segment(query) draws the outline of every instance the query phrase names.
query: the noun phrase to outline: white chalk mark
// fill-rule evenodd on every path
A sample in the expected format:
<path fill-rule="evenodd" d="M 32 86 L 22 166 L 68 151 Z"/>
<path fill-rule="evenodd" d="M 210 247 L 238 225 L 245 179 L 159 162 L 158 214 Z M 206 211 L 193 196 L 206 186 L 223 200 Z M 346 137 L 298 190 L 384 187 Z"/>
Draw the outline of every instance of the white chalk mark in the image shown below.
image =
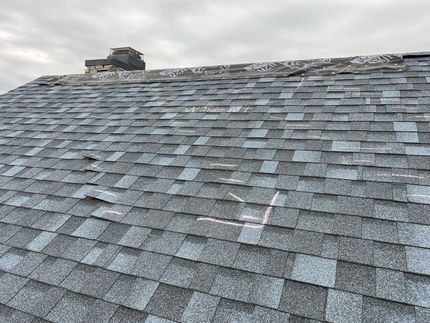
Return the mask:
<path fill-rule="evenodd" d="M 110 213 L 118 215 L 121 215 L 125 213 L 116 211 L 109 210 L 108 211 L 104 211 L 104 213 Z"/>
<path fill-rule="evenodd" d="M 287 124 L 287 126 L 296 127 L 303 127 L 308 128 L 312 126 L 307 124 L 300 125 L 302 124 L 291 123 L 294 122 L 298 122 L 296 121 L 289 121 Z"/>
<path fill-rule="evenodd" d="M 270 215 L 272 208 L 274 205 L 275 204 L 280 192 L 278 191 L 277 191 L 272 198 L 271 202 L 270 202 L 269 206 L 266 210 L 263 217 L 263 221 L 262 223 L 263 225 L 266 224 Z"/>
<path fill-rule="evenodd" d="M 110 193 L 110 192 L 97 189 L 94 190 L 97 192 L 98 192 L 112 196 L 116 196 L 115 195 L 114 193 Z"/>
<path fill-rule="evenodd" d="M 248 215 L 242 215 L 241 218 L 243 219 L 247 219 L 258 220 L 259 218 L 254 216 Z"/>
<path fill-rule="evenodd" d="M 235 226 L 239 227 L 258 228 L 262 228 L 267 222 L 270 215 L 272 209 L 275 204 L 280 192 L 278 191 L 277 191 L 272 198 L 270 203 L 265 212 L 263 216 L 262 224 L 260 224 L 240 223 L 226 220 L 222 220 L 210 217 L 199 217 L 198 216 L 197 221 L 206 221 L 223 224 Z M 240 217 L 243 219 L 247 219 L 258 220 L 259 218 L 254 216 L 248 215 L 244 215 Z M 232 195 L 232 196 L 235 194 L 228 193 Z"/>
<path fill-rule="evenodd" d="M 102 168 L 93 164 L 90 165 L 90 166 L 97 169 L 102 170 Z"/>
<path fill-rule="evenodd" d="M 234 182 L 240 183 L 244 183 L 244 181 L 240 180 L 238 180 L 230 178 L 217 178 L 220 180 Z"/>
<path fill-rule="evenodd" d="M 412 107 L 402 106 L 400 107 L 391 107 L 391 109 L 400 109 L 413 110 L 417 110 L 422 108 L 420 107 Z"/>
<path fill-rule="evenodd" d="M 360 162 L 370 163 L 374 162 L 371 160 L 359 159 L 357 160 L 353 160 L 353 162 Z"/>
<path fill-rule="evenodd" d="M 425 115 L 423 116 L 408 116 L 405 118 L 410 119 L 430 119 L 430 116 L 425 116 Z"/>
<path fill-rule="evenodd" d="M 240 202 L 244 202 L 245 201 L 241 198 L 230 192 L 228 192 L 229 195 L 236 199 Z"/>
<path fill-rule="evenodd" d="M 368 147 L 361 147 L 362 150 L 390 150 L 394 148 L 386 147 L 380 147 L 376 148 Z"/>
<path fill-rule="evenodd" d="M 424 176 L 410 175 L 396 174 L 392 174 L 392 176 L 397 177 L 395 176 L 400 177 L 415 178 L 421 178 L 419 179 L 425 178 Z"/>
<path fill-rule="evenodd" d="M 270 114 L 269 118 L 279 120 L 284 120 L 284 118 L 272 116 Z"/>
<path fill-rule="evenodd" d="M 360 88 L 356 88 L 350 87 L 352 88 L 345 87 L 341 90 L 343 91 L 336 90 L 332 91 L 328 91 L 328 93 L 344 92 L 349 91 L 360 91 Z"/>
<path fill-rule="evenodd" d="M 196 221 L 207 221 L 217 223 L 224 224 L 241 227 L 260 228 L 263 226 L 260 224 L 251 224 L 245 223 L 245 224 L 229 221 L 225 220 L 221 220 L 213 218 L 207 217 L 200 217 L 196 219 L 198 220 Z"/>
<path fill-rule="evenodd" d="M 301 82 L 299 84 L 296 89 L 299 89 L 297 88 L 301 87 L 302 83 L 303 85 L 304 79 L 305 78 L 301 78 Z"/>
<path fill-rule="evenodd" d="M 188 130 L 178 129 L 177 131 L 189 133 L 193 133 L 196 131 L 192 130 Z"/>
<path fill-rule="evenodd" d="M 384 176 L 401 177 L 412 178 L 416 178 L 421 179 L 426 177 L 423 176 L 411 175 L 395 174 L 382 173 L 378 173 L 377 176 Z"/>
<path fill-rule="evenodd" d="M 214 166 L 229 167 L 236 167 L 239 165 L 234 164 L 230 164 L 218 163 L 212 163 L 209 165 Z"/>

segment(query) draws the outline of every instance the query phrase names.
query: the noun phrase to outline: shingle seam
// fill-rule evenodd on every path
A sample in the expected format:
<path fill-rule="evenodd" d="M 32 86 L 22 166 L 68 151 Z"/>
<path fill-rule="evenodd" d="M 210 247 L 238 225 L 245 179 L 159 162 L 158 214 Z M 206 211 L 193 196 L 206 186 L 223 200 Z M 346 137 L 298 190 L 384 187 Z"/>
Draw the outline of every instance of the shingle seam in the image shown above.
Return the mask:
<path fill-rule="evenodd" d="M 415 272 L 406 270 L 399 270 L 394 268 L 384 267 L 379 267 L 365 263 L 357 262 L 350 260 L 336 258 L 332 258 L 320 255 L 310 254 L 305 252 L 301 252 L 279 249 L 272 247 L 268 248 L 270 247 L 258 246 L 262 248 L 266 248 L 269 250 L 275 250 L 286 251 L 290 253 L 306 255 L 310 256 L 339 261 L 346 263 L 368 266 L 374 268 L 388 268 L 391 270 L 398 272 L 409 273 L 414 275 L 429 276 Z M 174 254 L 165 253 L 148 250 L 141 248 L 120 245 L 112 243 L 109 244 L 117 246 L 121 248 L 125 248 L 138 251 L 144 251 L 157 254 L 169 256 L 176 259 L 188 259 L 186 258 L 179 257 Z M 279 276 L 258 273 L 254 272 L 244 269 L 238 269 L 234 267 L 221 265 L 217 264 L 218 267 L 223 268 L 228 268 L 260 275 L 269 277 L 278 278 L 285 278 L 283 273 Z M 93 239 L 78 237 L 72 235 L 64 234 L 58 234 L 65 236 L 98 242 L 98 239 Z M 34 251 L 22 247 L 10 246 L 12 248 L 34 252 Z M 198 263 L 213 264 L 202 260 L 196 260 L 194 262 Z M 48 256 L 59 257 L 45 253 L 41 251 L 37 253 L 39 253 Z M 108 270 L 102 266 L 92 265 L 92 266 Z M 241 243 L 241 245 L 254 246 L 253 244 Z M 67 258 L 60 258 L 62 259 L 71 260 L 76 262 L 76 260 Z M 231 241 L 220 239 L 215 240 L 226 241 L 231 242 Z M 422 249 L 430 249 L 428 248 L 416 247 Z M 387 243 L 393 245 L 399 245 L 397 244 Z M 189 236 L 197 236 L 195 235 L 186 235 Z M 88 253 L 91 251 L 89 249 Z M 236 253 L 235 260 L 237 256 Z M 86 256 L 84 255 L 82 259 Z"/>
<path fill-rule="evenodd" d="M 43 284 L 62 289 L 69 293 L 75 294 L 95 299 L 99 299 L 112 304 L 122 307 L 133 309 L 132 307 L 114 302 L 108 301 L 101 297 L 95 297 L 92 295 L 68 289 L 59 285 L 52 284 L 33 279 L 23 275 L 12 273 L 11 274 L 30 280 L 21 288 L 23 288 L 32 281 L 37 281 Z M 373 295 L 360 294 L 348 290 L 344 290 L 335 288 L 331 288 L 323 287 L 323 288 L 347 292 L 356 295 L 370 297 L 374 299 L 378 299 L 391 302 L 391 303 L 407 305 L 408 306 L 420 306 L 411 303 L 396 301 L 391 299 L 376 297 Z M 258 306 L 269 309 L 273 309 L 273 308 L 263 305 L 255 303 L 242 301 L 232 298 L 224 297 L 220 299 L 226 299 L 256 306 Z M 286 282 L 290 281 L 299 283 L 318 287 L 322 287 L 322 286 L 310 283 L 307 283 L 289 278 L 284 280 L 283 286 Z M 184 289 L 195 292 L 199 292 L 199 290 L 190 288 L 178 287 Z M 120 272 L 120 275 L 123 275 L 133 277 L 140 277 L 135 275 L 125 274 Z M 293 314 L 293 313 L 285 311 L 279 309 L 279 304 L 276 310 L 286 313 Z M 206 294 L 218 297 L 220 297 L 219 295 L 213 293 L 207 292 Z M 170 284 L 163 282 L 163 284 L 170 286 L 177 287 L 179 286 Z M 37 317 L 41 317 L 29 312 L 25 312 Z M 111 270 L 101 267 L 97 267 L 108 271 L 112 271 Z M 62 300 L 63 296 L 57 301 L 56 305 Z M 153 281 L 153 280 L 145 278 L 143 279 Z M 110 288 L 114 285 L 114 281 Z M 51 310 L 55 308 L 54 305 Z M 141 311 L 145 313 L 145 310 Z M 19 293 L 18 291 L 15 295 Z M 15 309 L 21 311 L 23 310 Z M 48 313 L 46 317 L 50 314 Z M 323 312 L 326 313 L 326 310 Z M 9 305 L 3 304 L 7 306 Z"/>
<path fill-rule="evenodd" d="M 70 293 L 87 297 L 94 299 L 104 300 L 103 301 L 117 306 L 122 307 L 128 308 L 132 310 L 136 310 L 129 306 L 122 304 L 109 301 L 101 297 L 95 297 L 92 295 L 83 293 L 68 289 L 59 285 L 52 284 L 34 279 L 21 275 L 12 273 L 15 275 L 20 277 L 29 279 L 26 285 L 32 281 L 36 281 L 42 284 L 47 285 L 64 290 L 66 293 Z M 63 299 L 63 295 L 57 302 L 48 313 L 45 317 L 39 316 L 34 314 L 30 312 L 23 311 L 13 307 L 4 304 L 2 304 L 14 309 L 31 315 L 35 317 L 40 317 L 38 318 L 46 319 L 49 315 L 49 314 L 62 299 Z M 232 298 L 220 297 L 222 299 L 228 299 L 233 301 L 237 301 L 245 304 L 249 304 L 254 306 L 258 306 L 269 309 L 273 309 L 273 308 L 262 305 L 255 303 L 239 301 Z M 188 290 L 194 292 L 199 292 L 199 290 L 188 288 L 179 287 L 179 288 Z M 139 276 L 128 275 L 130 274 L 119 273 L 126 276 L 135 277 Z M 178 286 L 166 283 L 163 284 L 174 287 L 178 287 Z M 207 293 L 206 294 L 214 296 L 219 297 L 217 294 Z M 145 309 L 140 311 L 149 314 L 151 313 L 145 311 Z M 153 280 L 145 278 L 143 279 L 153 281 Z M 288 313 L 279 309 L 276 309 L 283 312 Z M 102 267 L 100 267 L 106 270 L 111 271 Z M 114 284 L 112 282 L 111 288 Z M 18 290 L 17 294 L 20 292 Z M 25 286 L 21 287 L 24 288 Z"/>
<path fill-rule="evenodd" d="M 381 177 L 391 177 L 394 179 L 399 178 L 395 181 L 364 179 L 366 180 L 376 182 L 393 183 L 416 184 L 421 185 L 415 182 L 415 179 L 421 179 L 425 178 L 424 176 L 419 174 L 419 172 L 429 172 L 429 168 L 414 168 L 411 172 L 411 168 L 394 168 L 391 166 L 375 166 L 371 167 L 359 164 L 355 165 L 340 163 L 303 163 L 303 164 L 335 166 L 355 168 L 362 171 L 377 169 L 386 169 L 391 171 L 389 173 L 385 172 L 381 173 Z M 246 174 L 267 175 L 267 173 L 255 171 L 250 172 L 240 171 L 240 173 Z M 41 180 L 37 179 L 33 179 L 33 177 L 25 177 L 15 176 L 18 178 L 26 179 L 30 181 L 51 181 L 48 179 Z M 206 168 L 202 165 L 199 165 L 199 168 L 206 171 L 218 171 L 223 169 L 213 168 Z M 107 171 L 102 174 L 117 174 L 126 175 L 129 173 Z M 308 177 L 329 178 L 326 176 L 309 176 L 302 173 L 301 177 Z M 49 169 L 53 171 L 62 170 L 66 170 L 66 168 L 44 168 L 47 170 Z M 289 173 L 278 171 L 275 175 L 288 175 Z M 158 164 L 142 164 L 142 166 L 158 166 Z M 404 170 L 408 170 L 409 175 L 396 172 L 397 171 L 404 172 Z M 87 173 L 87 171 L 75 171 L 83 175 Z M 293 163 L 298 163 L 291 161 L 285 161 L 284 164 Z M 63 180 L 56 181 L 54 182 L 70 183 Z M 29 170 L 35 168 L 31 167 L 25 167 Z M 170 178 L 161 176 L 155 178 Z M 175 166 L 163 166 L 166 167 L 177 167 Z M 384 157 L 388 157 L 391 155 L 384 155 Z M 249 160 L 244 158 L 242 161 Z M 200 180 L 195 182 L 201 182 Z M 3 184 L 7 186 L 7 183 Z M 31 182 L 27 187 L 31 185 Z M 244 183 L 239 185 L 245 185 Z M 88 184 L 93 184 L 89 182 Z"/>
<path fill-rule="evenodd" d="M 11 309 L 15 311 L 16 311 L 30 315 L 34 318 L 37 318 L 44 319 L 43 317 L 39 316 L 37 316 L 29 312 L 24 311 L 10 306 L 4 303 L 1 303 L 1 305 Z"/>
<path fill-rule="evenodd" d="M 336 137 L 329 137 L 328 134 L 339 133 L 343 133 L 347 129 L 337 128 L 332 128 L 336 125 L 345 125 L 345 123 L 350 123 L 355 120 L 343 121 L 328 121 L 323 119 L 287 120 L 284 119 L 286 114 L 304 114 L 313 115 L 313 111 L 302 112 L 296 112 L 292 111 L 280 113 L 263 111 L 261 114 L 269 114 L 268 118 L 261 121 L 266 122 L 273 122 L 274 117 L 270 118 L 270 116 L 277 116 L 277 122 L 283 123 L 283 126 L 271 129 L 267 128 L 260 128 L 258 129 L 273 131 L 287 130 L 308 131 L 325 131 L 322 135 L 317 138 L 309 138 L 298 137 L 294 133 L 290 136 L 275 137 L 269 134 L 261 137 L 249 137 L 244 134 L 237 135 L 236 139 L 245 140 L 263 140 L 269 143 L 270 140 L 285 141 L 304 139 L 322 142 L 340 140 Z M 393 129 L 387 129 L 369 128 L 368 123 L 372 121 L 372 126 L 381 125 L 385 126 L 394 122 L 415 122 L 419 127 L 424 128 L 428 122 L 425 116 L 419 115 L 412 113 L 402 112 L 410 119 L 415 118 L 423 118 L 423 119 L 400 121 L 392 119 L 394 121 L 376 121 L 372 118 L 356 121 L 354 129 L 348 128 L 349 134 L 359 133 L 364 131 L 371 132 L 371 134 L 387 134 L 394 135 L 400 132 Z M 184 131 L 181 135 L 185 138 L 193 138 L 198 136 L 202 136 L 201 131 L 206 131 L 205 134 L 214 129 L 215 124 L 211 126 L 202 124 L 204 125 L 181 127 L 174 127 L 167 125 L 160 125 L 153 127 L 152 131 L 158 129 L 177 134 L 178 131 Z M 114 144 L 140 143 L 144 144 L 139 136 L 156 136 L 150 133 L 148 128 L 148 133 L 137 134 L 133 132 L 126 132 L 122 134 L 124 140 L 106 140 L 110 136 L 106 136 L 104 140 L 96 140 L 99 144 L 108 142 Z M 387 138 L 386 140 L 366 139 L 360 139 L 359 142 L 369 144 L 393 143 L 412 146 L 419 142 L 405 142 L 394 139 Z M 97 133 L 92 133 L 87 130 L 79 130 L 74 132 L 76 134 L 81 133 L 87 135 L 85 138 L 69 138 L 79 142 L 89 142 L 88 135 L 94 135 L 97 139 L 99 137 Z M 217 122 L 230 120 L 228 124 L 221 128 L 225 130 L 238 128 L 236 122 L 226 117 L 226 118 L 217 118 Z M 45 146 L 33 144 L 13 145 L 7 147 L 16 147 L 16 150 L 23 147 L 33 147 L 48 148 Z M 424 129 L 418 131 L 414 130 L 402 131 L 405 132 L 425 134 L 429 132 Z M 211 136 L 211 139 L 222 139 L 231 140 L 231 137 L 217 135 L 219 136 Z M 327 116 L 332 115 L 339 115 L 350 114 L 350 112 L 338 112 L 334 113 L 326 113 Z M 81 158 L 68 158 L 72 160 L 100 160 L 92 158 L 83 157 Z M 18 137 L 21 139 L 34 139 L 30 134 Z M 130 130 L 142 128 L 140 126 L 130 125 Z M 186 129 L 192 128 L 194 132 L 187 135 Z M 207 120 L 203 120 L 191 119 L 201 123 L 207 123 Z M 330 149 L 317 150 L 322 151 L 333 152 Z M 324 123 L 324 125 L 313 125 L 313 123 Z M 351 151 L 358 152 L 363 152 L 362 150 L 357 149 Z M 248 128 L 242 128 L 245 130 L 256 129 L 252 127 Z M 80 149 L 72 148 L 77 154 Z M 33 157 L 23 154 L 22 156 L 26 158 Z M 230 147 L 244 148 L 240 146 L 236 145 Z M 223 145 L 214 145 L 214 147 L 223 147 Z M 253 122 L 250 120 L 241 120 L 245 122 Z M 202 113 L 202 116 L 207 116 L 207 113 Z M 200 146 L 210 146 L 205 143 Z M 149 144 L 153 144 L 153 142 L 145 142 Z M 126 136 L 133 136 L 127 139 Z M 425 113 L 424 111 L 418 114 Z M 306 129 L 303 128 L 306 124 Z M 39 154 L 39 157 L 44 157 Z"/>
<path fill-rule="evenodd" d="M 385 201 L 389 202 L 394 201 L 406 207 L 412 205 L 424 205 L 426 204 L 408 202 L 402 201 L 396 201 L 392 199 L 366 198 L 352 196 L 348 195 L 344 196 L 333 193 L 326 193 L 322 194 L 319 192 L 312 193 L 308 191 L 303 191 L 305 193 L 314 194 L 320 195 L 328 197 L 337 197 L 342 196 L 346 198 L 357 198 L 361 200 L 368 200 L 374 202 L 374 201 L 378 202 L 379 201 L 383 202 Z M 338 214 L 346 216 L 350 216 L 353 215 L 358 216 L 364 219 L 375 219 L 374 216 L 365 215 L 349 214 L 341 212 L 333 213 L 316 209 L 312 207 L 312 201 L 309 208 L 304 208 L 288 207 L 291 209 L 302 211 L 310 210 L 311 211 L 321 212 L 327 214 Z M 114 203 L 100 199 L 94 199 L 99 200 L 112 206 L 117 205 L 136 207 L 135 205 L 138 201 L 133 204 L 124 204 Z M 255 206 L 257 207 L 262 206 L 267 206 L 267 203 L 263 203 L 247 202 L 246 205 L 250 207 Z M 405 221 L 396 219 L 398 220 L 391 220 L 397 223 L 416 224 L 424 224 L 421 222 Z M 189 195 L 166 194 L 154 192 L 157 194 L 168 195 L 173 197 L 177 196 L 190 197 Z M 203 214 L 199 214 L 187 213 L 183 213 L 197 218 L 200 216 L 206 216 Z M 26 209 L 34 209 L 30 206 L 19 206 L 19 208 Z M 158 210 L 160 209 L 148 207 L 144 207 L 143 209 L 152 210 Z M 214 200 L 218 202 L 230 201 L 231 200 L 219 199 Z M 267 226 L 280 227 L 286 227 L 274 224 L 270 224 Z M 8 204 L 7 200 L 3 203 L 6 205 L 15 206 L 14 204 Z M 224 217 L 218 216 L 217 217 L 215 213 L 214 218 L 225 219 Z M 237 218 L 238 223 L 247 222 Z M 65 214 L 75 215 L 74 213 L 70 213 L 66 210 Z M 201 198 L 209 201 L 213 201 L 213 199 L 205 198 Z M 389 221 L 390 219 L 380 218 L 375 218 L 378 219 L 385 220 Z M 282 193 L 289 192 L 293 192 L 290 190 L 288 191 L 279 191 Z M 124 222 L 112 219 L 113 222 Z M 41 211 L 50 212 L 49 210 L 45 210 L 41 209 Z M 22 191 L 13 191 L 17 193 L 22 193 Z M 61 197 L 63 196 L 50 195 L 56 197 Z M 35 196 L 39 195 L 36 192 Z M 302 192 L 302 191 L 296 190 L 298 192 Z M 79 200 L 85 200 L 84 198 Z M 76 202 L 75 205 L 80 202 Z M 91 199 L 93 197 L 88 197 Z"/>
<path fill-rule="evenodd" d="M 313 150 L 305 150 L 311 152 L 318 152 L 323 154 L 330 154 L 326 156 L 324 155 L 320 157 L 349 155 L 358 154 L 371 154 L 377 157 L 389 158 L 394 157 L 412 158 L 413 157 L 427 157 L 427 155 L 418 154 L 407 154 L 399 152 L 392 152 L 388 153 L 384 152 L 377 152 L 376 149 L 384 149 L 376 147 L 369 152 L 370 146 L 369 149 L 352 151 Z M 291 153 L 299 151 L 301 149 L 264 148 L 271 150 L 275 149 L 284 153 Z M 206 155 L 183 155 L 192 158 L 202 158 L 207 157 L 217 159 L 222 161 L 223 158 L 214 156 L 213 157 Z M 356 164 L 356 165 L 348 163 L 331 162 L 326 164 L 333 165 L 343 165 L 359 167 L 359 166 L 366 167 L 366 165 Z M 77 161 L 80 159 L 61 159 L 56 163 L 64 164 L 69 160 L 71 164 L 73 161 Z M 135 162 L 139 165 L 160 165 L 154 162 Z M 305 161 L 283 160 L 278 160 L 282 162 L 287 162 L 310 163 Z M 54 167 L 54 165 L 45 169 L 61 169 L 69 169 L 65 166 L 61 167 Z M 389 168 L 393 168 L 391 165 L 387 166 L 381 164 L 372 167 Z M 161 154 L 173 158 L 175 158 L 182 155 L 172 154 L 165 154 Z M 217 149 L 225 148 L 226 146 L 211 145 L 210 147 Z M 419 168 L 419 165 L 415 165 L 418 167 L 413 170 L 421 170 L 428 171 L 428 168 Z M 95 172 L 100 170 L 89 168 L 81 172 L 88 171 Z M 398 165 L 397 169 L 409 169 L 408 166 L 404 166 Z M 16 156 L 18 160 L 21 157 L 25 157 L 27 156 L 9 154 L 9 156 Z M 239 160 L 243 161 L 246 160 L 253 160 L 245 156 Z M 202 167 L 202 169 L 210 170 L 214 170 L 214 168 L 208 167 Z M 403 148 L 414 147 L 413 145 L 409 145 L 406 144 Z M 126 162 L 118 161 L 118 163 L 125 164 L 130 164 L 130 162 Z M 31 169 L 31 166 L 23 164 L 25 168 Z M 366 142 L 372 144 L 378 144 L 382 142 Z M 252 150 L 257 148 L 247 148 L 244 151 Z M 336 140 L 324 140 L 324 142 L 331 142 Z M 6 164 L 9 166 L 13 166 L 13 164 Z M 288 142 L 287 142 L 282 145 L 288 145 Z M 232 147 L 230 148 L 240 148 L 242 147 Z M 231 160 L 235 158 L 227 157 Z M 106 170 L 107 173 L 112 173 L 112 171 L 110 172 Z M 153 159 L 157 157 L 156 153 Z M 279 141 L 283 139 L 275 139 Z M 87 164 L 84 168 L 88 167 Z M 364 141 L 360 142 L 364 144 Z M 49 156 L 44 158 L 50 158 Z"/>
<path fill-rule="evenodd" d="M 291 227 L 281 226 L 273 224 L 266 224 L 265 227 L 269 227 L 285 229 L 292 230 L 297 230 L 305 232 L 318 233 L 329 235 L 333 235 L 333 233 L 322 232 L 303 229 L 299 229 L 295 226 L 296 227 Z M 151 229 L 156 229 L 151 227 L 138 224 L 132 224 L 122 221 L 117 221 L 114 219 L 107 220 L 96 216 L 94 217 L 107 222 L 117 223 L 131 225 L 139 227 Z M 423 225 L 423 223 L 417 222 L 408 222 L 393 220 L 388 220 L 380 219 L 392 223 L 399 223 L 412 224 Z M 363 238 L 358 238 L 364 241 L 386 242 L 388 241 Z M 164 228 L 163 231 L 170 232 L 180 233 L 185 234 L 190 234 L 179 231 L 175 231 L 169 230 Z M 357 238 L 354 236 L 342 235 L 336 233 L 336 236 L 350 238 Z M 378 220 L 379 218 L 362 216 L 357 216 L 363 219 L 374 219 Z M 65 213 L 67 214 L 85 219 L 90 218 L 88 217 L 81 216 L 70 213 Z M 201 216 L 201 215 L 190 214 L 188 213 L 183 213 L 183 214 L 197 218 Z M 416 247 L 416 245 L 396 243 L 398 245 Z M 219 240 L 237 242 L 236 240 L 218 239 Z M 30 225 L 28 226 L 22 226 L 32 229 L 36 229 Z M 340 213 L 335 213 L 346 216 L 350 216 L 352 215 Z M 43 231 L 57 233 L 56 231 L 42 230 Z M 33 209 L 30 207 L 19 207 L 25 209 Z M 15 223 L 11 223 L 0 221 L 0 223 L 13 224 Z M 238 221 L 238 223 L 244 223 L 247 221 Z M 315 211 L 321 213 L 328 213 L 326 212 Z M 285 249 L 281 249 L 273 248 L 279 250 L 283 250 Z M 120 205 L 118 204 L 110 204 L 113 205 Z M 220 220 L 225 219 L 223 218 L 219 218 Z M 152 210 L 158 210 L 157 208 Z M 287 251 L 293 251 L 291 250 L 285 250 Z M 194 233 L 190 235 L 195 235 Z M 96 239 L 91 239 L 97 241 Z M 45 212 L 51 212 L 47 211 Z"/>
<path fill-rule="evenodd" d="M 425 187 L 429 185 L 415 181 L 426 177 L 421 175 L 396 174 L 392 168 L 389 169 L 393 170 L 389 173 L 381 173 L 381 177 L 385 177 L 392 176 L 392 177 L 399 176 L 399 180 L 404 177 L 408 180 L 400 181 L 385 181 L 383 180 L 377 181 L 366 178 L 361 178 L 354 180 L 313 175 L 314 176 L 300 175 L 295 175 L 300 177 L 299 180 L 316 179 L 326 180 L 327 179 L 336 179 L 343 183 L 361 183 L 365 182 L 370 183 L 376 183 L 400 185 L 413 185 L 421 187 Z M 21 192 L 26 192 L 34 194 L 46 194 L 52 196 L 59 196 L 54 194 L 62 189 L 62 186 L 50 195 L 43 192 L 34 192 L 27 190 L 30 186 L 40 181 L 42 183 L 46 182 L 61 183 L 64 185 L 71 184 L 70 182 L 61 181 L 51 181 L 47 179 L 41 180 L 35 180 L 31 178 L 24 178 L 31 182 L 21 190 L 11 190 L 18 193 Z M 192 183 L 203 183 L 201 184 L 211 183 L 215 184 L 219 183 L 223 184 L 223 181 L 211 180 L 213 181 L 207 180 L 204 181 L 200 180 L 193 180 Z M 81 185 L 87 184 L 102 189 L 104 188 L 109 189 L 120 189 L 122 188 L 108 187 L 101 186 L 87 181 Z M 255 187 L 265 188 L 267 186 L 251 185 L 243 183 L 239 183 L 235 186 L 252 188 Z M 338 196 L 367 198 L 361 194 L 354 194 L 353 193 L 341 195 L 337 194 Z M 267 173 L 253 172 L 240 172 L 244 174 L 250 174 L 260 176 L 271 176 Z M 136 192 L 154 192 L 163 194 L 162 192 L 156 191 L 151 191 L 135 189 L 126 189 L 127 191 Z M 311 192 L 332 195 L 333 193 L 326 191 L 303 191 L 306 192 Z M 165 177 L 161 176 L 155 178 L 160 178 L 172 180 L 177 180 L 177 177 Z M 375 200 L 388 200 L 383 198 L 376 198 L 368 196 Z M 277 175 L 287 175 L 289 174 L 280 173 Z M 1 187 L 8 186 L 7 182 Z M 275 184 L 275 188 L 279 187 L 279 184 Z M 389 198 L 390 202 L 396 198 Z M 296 188 L 295 191 L 301 191 L 300 189 Z M 281 190 L 287 192 L 293 190 L 284 190 Z M 400 202 L 406 202 L 403 200 L 397 200 Z M 118 174 L 116 173 L 104 173 L 107 174 Z M 190 196 L 188 195 L 178 194 L 184 196 Z M 74 184 L 79 184 L 78 182 L 74 182 Z M 163 193 L 169 195 L 169 193 L 165 192 Z M 215 171 L 217 170 L 211 169 L 209 169 Z"/>

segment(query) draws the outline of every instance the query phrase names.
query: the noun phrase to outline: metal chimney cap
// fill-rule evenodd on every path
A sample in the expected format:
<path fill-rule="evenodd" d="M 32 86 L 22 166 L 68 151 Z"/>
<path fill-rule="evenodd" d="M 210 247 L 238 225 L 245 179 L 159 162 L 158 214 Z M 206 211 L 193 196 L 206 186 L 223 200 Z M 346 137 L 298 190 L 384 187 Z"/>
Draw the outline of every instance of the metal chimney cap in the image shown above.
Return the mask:
<path fill-rule="evenodd" d="M 133 54 L 139 57 L 144 54 L 140 52 L 131 47 L 118 47 L 116 48 L 110 48 L 110 55 L 121 54 L 123 54 L 128 53 Z"/>

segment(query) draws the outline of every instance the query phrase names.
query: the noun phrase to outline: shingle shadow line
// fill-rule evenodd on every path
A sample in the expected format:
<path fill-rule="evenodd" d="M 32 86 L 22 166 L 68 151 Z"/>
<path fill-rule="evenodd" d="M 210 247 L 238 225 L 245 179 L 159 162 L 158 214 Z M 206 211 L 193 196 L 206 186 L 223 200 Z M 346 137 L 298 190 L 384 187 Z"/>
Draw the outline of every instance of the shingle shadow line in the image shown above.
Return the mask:
<path fill-rule="evenodd" d="M 340 261 L 353 264 L 363 265 L 370 266 L 374 268 L 387 268 L 385 267 L 379 267 L 365 263 L 355 262 L 350 260 L 346 260 L 335 258 L 330 258 L 325 256 L 312 254 L 304 252 L 300 252 L 292 251 L 288 250 L 278 249 L 274 247 L 268 247 L 257 245 L 260 247 L 266 249 L 274 250 L 285 251 L 289 253 L 300 254 L 332 260 Z M 120 245 L 113 243 L 107 243 L 113 245 L 118 246 L 122 249 L 123 248 L 131 249 L 139 251 L 144 251 L 156 254 L 164 255 L 169 256 L 176 259 L 186 259 L 188 258 L 183 258 L 167 253 L 157 252 L 139 248 Z M 409 273 L 415 275 L 425 275 L 410 271 L 406 268 L 404 271 L 390 268 L 390 270 L 398 272 Z M 219 241 L 233 242 L 237 243 L 241 245 L 252 246 L 256 245 L 245 243 L 239 243 L 239 242 L 222 239 L 214 239 Z M 76 261 L 72 259 L 59 257 L 50 255 L 41 251 L 37 253 L 62 259 Z M 259 274 L 267 277 L 278 278 L 285 278 L 283 274 L 280 276 L 276 276 L 265 274 L 258 273 Z M 28 249 L 21 247 L 9 246 L 16 249 L 33 252 L 35 252 Z M 221 268 L 236 269 L 234 267 L 228 266 L 219 265 L 215 265 Z M 111 270 L 98 265 L 91 265 L 91 266 L 108 270 L 115 272 L 118 271 Z M 192 262 L 206 264 L 212 264 L 201 260 L 196 260 Z M 257 273 L 247 270 L 241 269 L 237 269 L 241 271 L 257 274 Z M 89 240 L 93 241 L 100 242 L 99 240 L 95 239 L 80 238 L 80 239 Z M 58 235 L 62 235 L 76 238 L 78 237 L 67 234 L 63 234 L 61 233 Z M 82 258 L 82 259 L 92 251 L 90 249 Z M 187 236 L 191 236 L 202 237 L 200 236 L 191 234 L 187 234 Z M 399 244 L 387 243 L 394 246 Z M 302 230 L 303 231 L 313 232 L 314 231 Z M 430 248 L 420 248 L 423 249 L 430 249 Z M 373 239 L 368 241 L 374 241 Z M 175 232 L 173 231 L 167 231 L 170 232 Z M 369 240 L 367 239 L 361 239 L 364 240 Z M 1 243 L 8 246 L 7 244 Z M 235 258 L 236 261 L 237 254 Z M 78 262 L 80 264 L 84 263 Z"/>

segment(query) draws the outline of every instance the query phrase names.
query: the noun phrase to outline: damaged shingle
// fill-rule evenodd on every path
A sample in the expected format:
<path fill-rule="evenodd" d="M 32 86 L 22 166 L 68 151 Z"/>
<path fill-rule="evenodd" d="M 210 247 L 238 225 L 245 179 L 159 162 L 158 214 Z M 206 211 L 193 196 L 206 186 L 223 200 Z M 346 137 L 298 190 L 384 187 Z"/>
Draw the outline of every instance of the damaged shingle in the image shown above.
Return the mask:
<path fill-rule="evenodd" d="M 40 78 L 0 97 L 0 321 L 161 322 L 305 322 L 316 321 L 345 322 L 427 322 L 430 318 L 430 269 L 429 218 L 430 134 L 427 106 L 430 102 L 429 55 L 385 55 L 311 61 L 262 63 L 222 67 L 152 71 L 119 72 Z"/>

